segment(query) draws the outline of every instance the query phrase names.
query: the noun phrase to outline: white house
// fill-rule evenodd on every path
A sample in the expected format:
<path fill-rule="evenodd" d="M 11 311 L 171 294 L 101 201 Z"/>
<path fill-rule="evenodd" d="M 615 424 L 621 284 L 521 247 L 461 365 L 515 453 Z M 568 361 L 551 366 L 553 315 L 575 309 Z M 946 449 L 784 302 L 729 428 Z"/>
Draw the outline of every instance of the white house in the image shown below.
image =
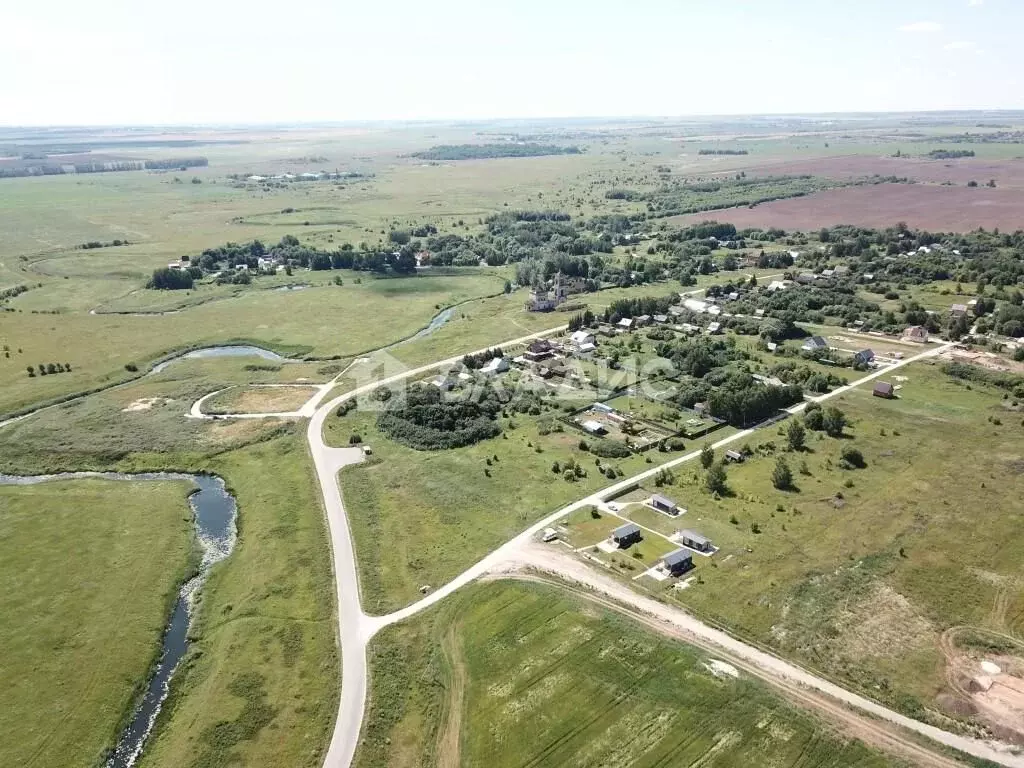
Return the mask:
<path fill-rule="evenodd" d="M 708 306 L 707 302 L 691 298 L 686 298 L 683 302 L 684 308 L 693 312 L 699 313 L 703 313 L 707 311 Z"/>
<path fill-rule="evenodd" d="M 585 344 L 589 344 L 593 345 L 595 339 L 594 335 L 586 331 L 580 330 L 573 333 L 570 338 L 572 344 L 578 348 Z"/>
<path fill-rule="evenodd" d="M 509 370 L 509 363 L 507 359 L 501 357 L 492 358 L 481 370 L 481 373 L 488 375 L 492 375 L 505 372 Z"/>

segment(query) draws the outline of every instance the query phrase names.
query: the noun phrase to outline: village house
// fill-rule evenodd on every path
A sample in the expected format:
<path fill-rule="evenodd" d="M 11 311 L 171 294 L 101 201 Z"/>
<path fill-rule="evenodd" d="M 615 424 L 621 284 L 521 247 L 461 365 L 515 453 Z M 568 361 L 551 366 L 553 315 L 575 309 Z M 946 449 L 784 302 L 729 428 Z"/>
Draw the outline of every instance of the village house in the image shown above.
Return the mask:
<path fill-rule="evenodd" d="M 653 316 L 654 323 L 663 324 L 667 323 L 669 319 L 667 315 L 661 314 L 657 314 Z"/>
<path fill-rule="evenodd" d="M 855 353 L 854 358 L 855 364 L 861 364 L 866 365 L 872 362 L 875 357 L 874 352 L 870 349 L 865 349 Z"/>
<path fill-rule="evenodd" d="M 634 321 L 635 327 L 643 327 L 649 325 L 651 321 L 651 316 L 645 314 L 634 317 Z"/>
<path fill-rule="evenodd" d="M 480 370 L 484 375 L 494 375 L 505 372 L 509 370 L 509 364 L 508 360 L 502 357 L 495 357 L 488 361 Z"/>
<path fill-rule="evenodd" d="M 573 346 L 580 348 L 582 345 L 589 344 L 593 345 L 595 340 L 594 335 L 585 330 L 579 330 L 571 334 L 570 339 Z"/>
<path fill-rule="evenodd" d="M 929 339 L 929 335 L 927 329 L 922 326 L 910 326 L 904 330 L 902 337 L 905 340 L 920 343 L 926 343 Z"/>
<path fill-rule="evenodd" d="M 717 322 L 711 322 L 707 327 L 707 333 L 712 335 L 717 334 L 721 332 L 721 323 Z"/>
<path fill-rule="evenodd" d="M 873 396 L 889 399 L 893 398 L 895 392 L 894 387 L 891 383 L 878 381 L 875 385 L 872 392 Z"/>
<path fill-rule="evenodd" d="M 803 343 L 801 349 L 805 351 L 813 351 L 825 349 L 828 349 L 829 346 L 826 340 L 820 336 L 812 336 Z"/>
<path fill-rule="evenodd" d="M 663 561 L 663 566 L 672 576 L 677 576 L 689 570 L 693 567 L 692 558 L 692 553 L 685 549 L 678 549 L 664 556 Z"/>
<path fill-rule="evenodd" d="M 780 290 L 784 290 L 788 287 L 785 282 L 776 280 L 771 282 L 767 287 L 767 291 L 773 293 Z"/>
<path fill-rule="evenodd" d="M 607 431 L 603 424 L 595 420 L 586 420 L 581 423 L 582 428 L 589 433 L 600 436 L 606 434 Z"/>
<path fill-rule="evenodd" d="M 632 544 L 641 540 L 642 536 L 640 527 L 634 523 L 627 523 L 617 528 L 612 532 L 611 537 L 612 541 L 620 548 L 627 548 Z"/>
<path fill-rule="evenodd" d="M 628 331 L 632 331 L 634 326 L 634 318 L 622 318 L 618 323 L 618 328 Z"/>
<path fill-rule="evenodd" d="M 535 362 L 550 358 L 554 353 L 554 347 L 551 342 L 545 339 L 540 339 L 532 342 L 522 356 L 528 361 Z"/>
<path fill-rule="evenodd" d="M 680 543 L 689 548 L 702 552 L 709 552 L 713 549 L 712 541 L 697 532 L 692 530 L 681 530 L 677 537 Z"/>
<path fill-rule="evenodd" d="M 602 336 L 609 337 L 613 337 L 615 334 L 615 329 L 612 325 L 601 323 L 598 328 L 598 334 Z"/>
<path fill-rule="evenodd" d="M 680 511 L 678 505 L 672 500 L 660 494 L 654 494 L 651 498 L 651 505 L 657 510 L 673 516 L 678 515 Z"/>
<path fill-rule="evenodd" d="M 965 316 L 968 312 L 968 306 L 964 304 L 958 304 L 960 303 L 951 305 L 950 312 L 951 316 L 956 317 L 960 317 Z"/>
<path fill-rule="evenodd" d="M 683 308 L 692 312 L 699 313 L 703 313 L 707 311 L 709 304 L 707 302 L 691 298 L 685 298 L 683 301 Z M 675 308 L 673 306 L 670 311 Z"/>

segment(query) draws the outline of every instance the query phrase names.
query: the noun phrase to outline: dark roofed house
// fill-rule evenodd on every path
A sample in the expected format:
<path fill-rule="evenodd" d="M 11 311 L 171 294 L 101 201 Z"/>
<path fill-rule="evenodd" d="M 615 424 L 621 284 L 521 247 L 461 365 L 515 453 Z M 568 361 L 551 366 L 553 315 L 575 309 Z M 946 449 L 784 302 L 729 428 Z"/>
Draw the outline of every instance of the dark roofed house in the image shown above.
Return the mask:
<path fill-rule="evenodd" d="M 678 514 L 678 506 L 675 502 L 668 498 L 658 494 L 652 496 L 651 502 L 654 507 L 660 511 L 673 515 Z"/>
<path fill-rule="evenodd" d="M 875 384 L 872 392 L 873 396 L 890 399 L 894 397 L 894 387 L 891 383 L 879 381 Z"/>
<path fill-rule="evenodd" d="M 641 539 L 641 529 L 636 523 L 627 523 L 615 529 L 612 533 L 611 538 L 620 548 L 626 548 Z"/>
<path fill-rule="evenodd" d="M 553 354 L 554 350 L 552 343 L 545 339 L 540 339 L 531 343 L 524 354 L 524 357 L 528 360 L 534 362 L 548 358 Z"/>
<path fill-rule="evenodd" d="M 803 343 L 802 349 L 806 351 L 811 351 L 823 349 L 828 349 L 828 342 L 822 336 L 812 336 Z"/>
<path fill-rule="evenodd" d="M 855 353 L 854 358 L 855 363 L 865 364 L 865 365 L 873 361 L 875 356 L 873 351 L 870 349 L 865 349 Z"/>
<path fill-rule="evenodd" d="M 703 552 L 709 552 L 712 548 L 712 542 L 698 532 L 691 530 L 682 530 L 679 535 L 679 540 L 685 546 Z"/>
<path fill-rule="evenodd" d="M 680 575 L 693 567 L 692 558 L 692 553 L 688 550 L 680 548 L 664 556 L 663 563 L 666 570 L 673 575 Z"/>

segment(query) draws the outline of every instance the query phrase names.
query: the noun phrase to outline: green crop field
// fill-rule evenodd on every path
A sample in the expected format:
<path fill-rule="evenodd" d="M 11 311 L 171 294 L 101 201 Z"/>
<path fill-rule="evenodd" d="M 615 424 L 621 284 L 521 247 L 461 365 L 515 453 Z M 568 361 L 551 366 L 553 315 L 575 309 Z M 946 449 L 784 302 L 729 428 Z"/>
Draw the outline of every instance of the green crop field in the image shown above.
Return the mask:
<path fill-rule="evenodd" d="M 756 680 L 712 675 L 709 656 L 680 642 L 666 639 L 606 610 L 595 608 L 552 587 L 499 582 L 471 587 L 450 602 L 406 624 L 390 628 L 374 641 L 370 657 L 374 690 L 363 731 L 364 745 L 355 762 L 359 768 L 401 765 L 485 765 L 499 767 L 612 765 L 635 768 L 669 765 L 736 766 L 768 765 L 870 768 L 902 764 L 834 734 L 814 718 L 792 707 Z"/>
<path fill-rule="evenodd" d="M 180 583 L 193 565 L 194 532 L 186 496 L 192 485 L 178 481 L 134 483 L 93 479 L 52 482 L 30 486 L 0 486 L 0 577 L 4 586 L 0 602 L 0 686 L 4 691 L 0 717 L 0 764 L 10 766 L 55 765 L 88 768 L 102 763 L 105 750 L 112 748 L 159 653 L 161 637 Z"/>

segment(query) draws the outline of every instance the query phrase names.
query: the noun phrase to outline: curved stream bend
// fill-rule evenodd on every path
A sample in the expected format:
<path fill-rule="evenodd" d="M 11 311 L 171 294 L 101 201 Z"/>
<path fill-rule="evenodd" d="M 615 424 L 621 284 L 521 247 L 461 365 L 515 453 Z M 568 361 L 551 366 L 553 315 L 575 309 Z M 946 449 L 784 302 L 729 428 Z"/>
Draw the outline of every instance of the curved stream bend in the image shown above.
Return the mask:
<path fill-rule="evenodd" d="M 0 485 L 29 485 L 52 481 L 83 479 L 101 479 L 125 481 L 184 480 L 192 482 L 197 488 L 188 498 L 193 511 L 196 535 L 203 551 L 198 573 L 181 586 L 162 639 L 160 659 L 150 676 L 144 695 L 136 706 L 131 718 L 119 735 L 115 748 L 105 764 L 107 768 L 130 768 L 141 754 L 170 688 L 170 683 L 178 664 L 189 648 L 188 632 L 190 628 L 194 601 L 212 565 L 231 555 L 236 538 L 237 506 L 234 497 L 228 492 L 222 479 L 216 476 L 165 472 L 130 474 L 107 472 L 71 472 L 58 474 L 27 476 L 0 475 Z"/>

